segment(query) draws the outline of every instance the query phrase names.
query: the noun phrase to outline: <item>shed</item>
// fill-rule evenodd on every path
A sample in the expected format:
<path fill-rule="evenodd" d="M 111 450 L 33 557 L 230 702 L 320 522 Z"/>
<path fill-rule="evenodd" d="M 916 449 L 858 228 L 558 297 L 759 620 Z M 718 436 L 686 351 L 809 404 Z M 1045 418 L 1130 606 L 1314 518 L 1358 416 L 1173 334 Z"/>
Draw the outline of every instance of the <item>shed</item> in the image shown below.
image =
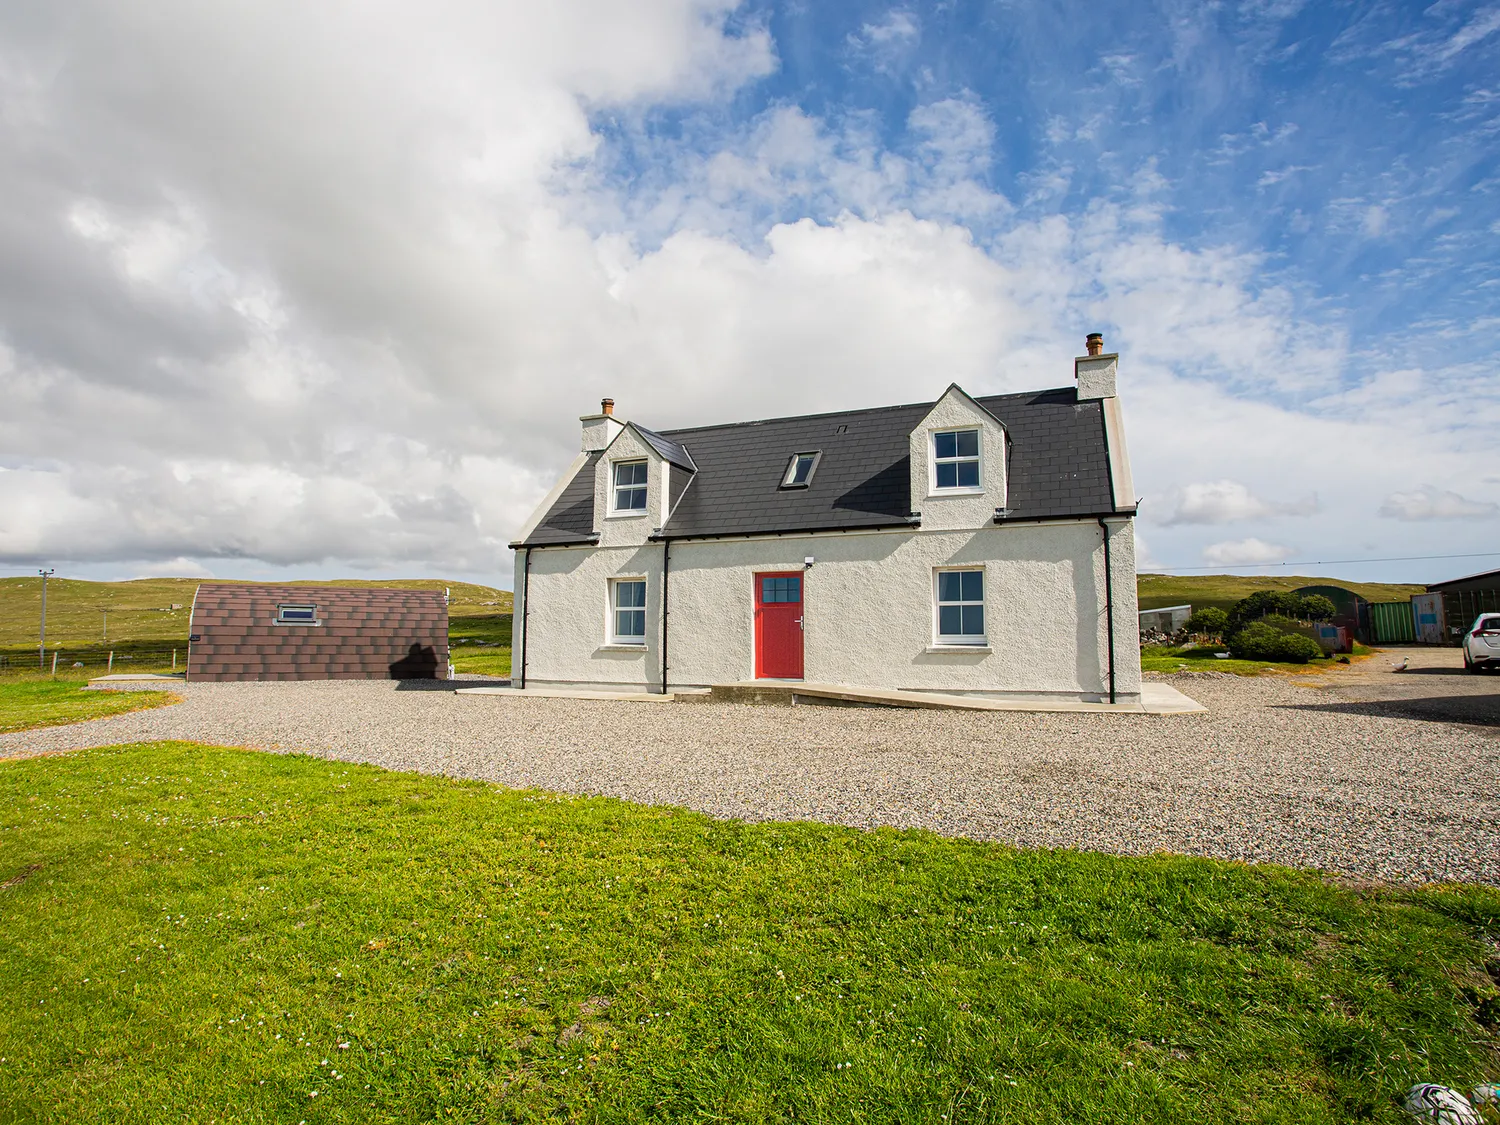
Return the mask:
<path fill-rule="evenodd" d="M 191 611 L 187 679 L 195 681 L 350 679 L 427 679 L 447 677 L 449 661 L 447 596 L 443 591 L 399 588 L 249 585 L 220 583 L 199 585 Z"/>
<path fill-rule="evenodd" d="M 1139 610 L 1139 628 L 1142 633 L 1153 632 L 1172 634 L 1184 628 L 1192 614 L 1192 605 L 1181 605 Z"/>
<path fill-rule="evenodd" d="M 1427 592 L 1441 596 L 1443 624 L 1446 630 L 1445 643 L 1457 645 L 1477 617 L 1484 612 L 1500 611 L 1500 570 L 1488 572 L 1428 585 Z"/>

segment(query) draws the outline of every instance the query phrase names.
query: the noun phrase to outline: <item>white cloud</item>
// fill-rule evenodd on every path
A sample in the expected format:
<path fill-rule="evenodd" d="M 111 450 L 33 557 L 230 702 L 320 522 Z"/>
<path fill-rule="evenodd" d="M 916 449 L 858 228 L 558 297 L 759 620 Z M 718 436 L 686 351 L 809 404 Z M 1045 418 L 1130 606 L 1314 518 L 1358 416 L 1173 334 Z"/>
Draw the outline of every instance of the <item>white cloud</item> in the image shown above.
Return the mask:
<path fill-rule="evenodd" d="M 1067 385 L 1084 332 L 1099 328 L 1122 354 L 1120 382 L 1145 509 L 1182 514 L 1151 535 L 1165 563 L 1193 561 L 1211 523 L 1291 514 L 1313 478 L 1325 499 L 1318 534 L 1351 535 L 1381 498 L 1415 479 L 1459 480 L 1500 424 L 1493 352 L 1442 367 L 1414 343 L 1410 356 L 1354 353 L 1337 314 L 1311 302 L 1264 257 L 1230 244 L 1190 246 L 1166 234 L 1162 173 L 1148 163 L 1107 173 L 1115 184 L 1080 212 L 1018 211 L 988 183 L 996 122 L 972 95 L 926 100 L 901 124 L 783 105 L 672 147 L 641 123 L 653 109 L 707 100 L 706 121 L 726 115 L 726 93 L 776 66 L 764 27 L 735 31 L 727 1 L 667 0 L 371 6 L 359 22 L 285 3 L 219 12 L 183 0 L 147 14 L 126 4 L 0 20 L 0 208 L 0 521 L 0 561 L 139 562 L 188 558 L 223 574 L 243 563 L 506 575 L 509 537 L 577 448 L 576 417 L 608 393 L 626 414 L 658 428 L 919 399 L 955 381 L 978 393 Z M 1051 200 L 1085 184 L 1061 163 L 1030 182 Z M 869 43 L 913 44 L 921 25 L 886 16 Z M 643 147 L 639 167 L 611 146 L 611 128 Z M 1290 127 L 1253 127 L 1245 144 L 1269 146 Z"/>
<path fill-rule="evenodd" d="M 1141 534 L 1137 523 L 1133 528 L 1137 571 L 1143 572 L 1153 571 L 1161 569 L 1162 564 L 1155 556 L 1145 538 Z"/>
<path fill-rule="evenodd" d="M 1216 566 L 1238 566 L 1276 562 L 1284 559 L 1293 553 L 1293 548 L 1265 542 L 1254 537 L 1241 540 L 1216 542 L 1204 548 L 1202 556 L 1206 563 Z"/>
<path fill-rule="evenodd" d="M 1168 512 L 1157 521 L 1167 525 L 1182 524 L 1214 524 L 1279 516 L 1309 516 L 1318 511 L 1318 502 L 1315 494 L 1294 502 L 1266 501 L 1252 494 L 1247 485 L 1229 480 L 1187 484 L 1167 496 Z"/>
<path fill-rule="evenodd" d="M 216 577 L 214 573 L 195 560 L 181 556 L 163 561 L 152 563 L 137 569 L 131 577 L 137 578 L 174 577 L 209 579 Z"/>
<path fill-rule="evenodd" d="M 1390 493 L 1379 508 L 1379 516 L 1406 521 L 1419 521 L 1457 519 L 1483 519 L 1500 514 L 1500 503 L 1470 500 L 1453 491 L 1437 489 L 1429 484 L 1415 490 Z"/>
<path fill-rule="evenodd" d="M 851 33 L 847 38 L 848 49 L 856 57 L 865 59 L 879 73 L 894 74 L 910 57 L 921 38 L 921 22 L 916 14 L 906 8 L 892 8 L 879 21 L 863 23 L 858 33 Z"/>
<path fill-rule="evenodd" d="M 877 23 L 866 23 L 862 26 L 860 35 L 865 42 L 879 44 L 910 41 L 920 36 L 920 22 L 915 14 L 905 9 L 891 9 L 886 15 L 884 19 Z"/>

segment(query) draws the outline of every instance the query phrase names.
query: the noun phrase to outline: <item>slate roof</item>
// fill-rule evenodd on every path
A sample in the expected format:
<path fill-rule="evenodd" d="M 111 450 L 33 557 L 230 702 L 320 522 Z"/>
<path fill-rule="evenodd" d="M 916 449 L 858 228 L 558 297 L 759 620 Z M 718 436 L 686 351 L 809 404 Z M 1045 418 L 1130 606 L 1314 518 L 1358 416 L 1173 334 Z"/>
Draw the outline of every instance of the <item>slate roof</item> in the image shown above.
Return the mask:
<path fill-rule="evenodd" d="M 901 526 L 910 524 L 909 436 L 935 404 L 916 404 L 667 431 L 655 436 L 683 449 L 697 467 L 662 533 L 671 537 L 702 537 Z M 1102 407 L 1098 400 L 1078 401 L 1074 387 L 974 399 L 1004 423 L 1010 436 L 1008 520 L 1092 516 L 1114 510 Z M 592 542 L 595 452 L 522 546 Z M 793 454 L 821 450 L 822 456 L 807 489 L 779 488 Z"/>
<path fill-rule="evenodd" d="M 692 472 L 696 471 L 697 467 L 688 450 L 681 444 L 671 440 L 663 435 L 632 423 L 632 428 L 668 462 Z"/>

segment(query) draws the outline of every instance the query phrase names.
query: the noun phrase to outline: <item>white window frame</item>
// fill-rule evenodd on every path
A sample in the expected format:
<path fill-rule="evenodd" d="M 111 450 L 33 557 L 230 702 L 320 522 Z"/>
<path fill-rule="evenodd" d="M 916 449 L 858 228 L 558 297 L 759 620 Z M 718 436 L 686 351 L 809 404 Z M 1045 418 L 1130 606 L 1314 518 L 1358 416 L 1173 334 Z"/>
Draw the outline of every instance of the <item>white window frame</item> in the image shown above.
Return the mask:
<path fill-rule="evenodd" d="M 649 506 L 649 479 L 650 473 L 649 460 L 644 458 L 630 458 L 611 462 L 610 477 L 610 510 L 612 515 L 631 516 L 641 516 L 647 514 Z M 623 486 L 619 484 L 619 471 L 623 466 L 644 466 L 646 470 L 646 479 L 639 483 L 632 483 Z M 620 507 L 619 502 L 622 489 L 641 493 L 644 503 L 639 507 Z"/>
<path fill-rule="evenodd" d="M 624 645 L 644 647 L 647 641 L 646 630 L 649 624 L 647 616 L 649 593 L 645 576 L 622 576 L 610 579 L 608 585 L 607 630 L 608 643 L 612 645 Z M 622 585 L 640 583 L 642 596 L 640 606 L 619 606 L 619 591 Z M 620 612 L 639 613 L 642 625 L 642 631 L 639 635 L 619 633 L 619 616 Z"/>
<path fill-rule="evenodd" d="M 317 607 L 315 603 L 278 603 L 275 624 L 280 625 L 313 626 L 321 625 L 321 621 L 318 616 Z M 286 616 L 287 611 L 309 611 L 310 615 L 290 617 Z"/>
<path fill-rule="evenodd" d="M 931 488 L 934 493 L 951 494 L 970 494 L 983 492 L 983 428 L 979 426 L 955 426 L 932 431 L 929 441 L 929 453 L 931 468 L 930 478 Z M 939 458 L 937 451 L 937 441 L 940 435 L 955 434 L 974 432 L 976 439 L 976 454 Z M 971 463 L 976 466 L 976 485 L 940 485 L 938 479 L 939 464 L 961 465 Z"/>
<path fill-rule="evenodd" d="M 985 568 L 980 566 L 935 567 L 932 587 L 933 609 L 933 643 L 938 646 L 949 647 L 971 647 L 980 648 L 988 646 L 988 617 L 986 595 L 987 585 Z M 978 634 L 944 634 L 941 630 L 941 611 L 944 606 L 976 606 L 980 607 L 985 630 Z M 941 600 L 942 574 L 976 573 L 980 575 L 981 586 L 979 599 L 948 601 Z"/>
<path fill-rule="evenodd" d="M 821 458 L 821 450 L 795 452 L 790 458 L 780 486 L 783 489 L 804 489 L 809 487 L 818 468 Z M 810 458 L 811 462 L 805 479 L 799 482 L 794 479 L 798 465 L 803 458 Z"/>

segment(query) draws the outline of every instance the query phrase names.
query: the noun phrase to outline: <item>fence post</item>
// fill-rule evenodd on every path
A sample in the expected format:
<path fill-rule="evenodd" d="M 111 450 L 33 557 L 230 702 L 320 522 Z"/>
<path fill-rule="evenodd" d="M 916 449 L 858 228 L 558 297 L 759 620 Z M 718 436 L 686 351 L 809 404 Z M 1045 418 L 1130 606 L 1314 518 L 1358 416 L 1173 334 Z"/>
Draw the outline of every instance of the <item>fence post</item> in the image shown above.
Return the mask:
<path fill-rule="evenodd" d="M 110 650 L 108 660 L 107 673 L 112 673 L 114 654 L 113 650 Z"/>
<path fill-rule="evenodd" d="M 172 668 L 175 673 L 177 666 L 177 651 L 174 647 L 172 655 Z"/>
<path fill-rule="evenodd" d="M 54 677 L 56 675 L 58 655 L 59 655 L 58 651 L 54 650 L 51 669 L 51 673 Z"/>

